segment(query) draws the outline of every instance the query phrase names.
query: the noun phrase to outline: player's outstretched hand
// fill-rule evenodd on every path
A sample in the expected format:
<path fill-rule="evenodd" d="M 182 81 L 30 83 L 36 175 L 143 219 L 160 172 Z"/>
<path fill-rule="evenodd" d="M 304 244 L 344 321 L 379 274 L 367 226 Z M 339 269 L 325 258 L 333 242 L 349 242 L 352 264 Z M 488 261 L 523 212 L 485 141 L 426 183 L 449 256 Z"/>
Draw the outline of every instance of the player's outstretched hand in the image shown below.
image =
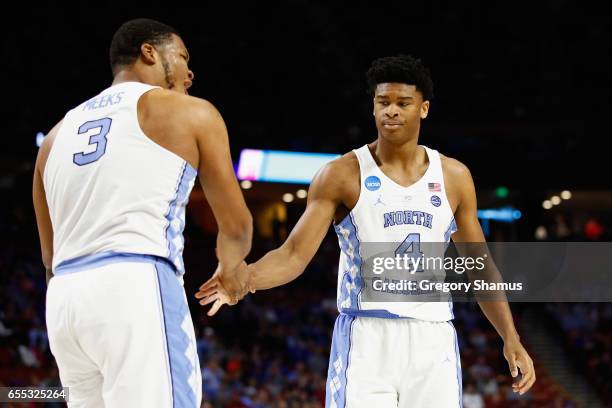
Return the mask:
<path fill-rule="evenodd" d="M 213 276 L 201 286 L 195 296 L 199 300 L 199 304 L 203 306 L 214 303 L 206 315 L 212 316 L 225 304 L 234 305 L 248 293 L 248 289 L 247 285 L 249 274 L 246 263 L 242 262 L 235 270 L 228 274 L 219 265 Z"/>
<path fill-rule="evenodd" d="M 512 386 L 514 392 L 517 392 L 521 395 L 525 394 L 533 385 L 535 383 L 536 379 L 533 362 L 531 358 L 519 340 L 512 340 L 504 343 L 503 353 L 509 365 L 511 374 L 517 381 L 514 382 Z M 520 379 L 518 378 L 519 370 L 521 375 Z"/>

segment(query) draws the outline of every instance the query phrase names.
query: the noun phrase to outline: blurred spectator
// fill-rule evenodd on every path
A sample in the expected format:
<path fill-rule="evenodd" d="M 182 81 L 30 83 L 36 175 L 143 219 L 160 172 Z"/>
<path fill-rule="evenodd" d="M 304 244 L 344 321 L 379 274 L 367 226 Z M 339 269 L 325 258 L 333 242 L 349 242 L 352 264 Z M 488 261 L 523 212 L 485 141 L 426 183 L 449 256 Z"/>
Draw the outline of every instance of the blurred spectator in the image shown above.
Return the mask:
<path fill-rule="evenodd" d="M 463 402 L 464 408 L 485 408 L 483 397 L 481 395 L 476 389 L 473 383 L 468 383 L 464 390 L 463 398 Z"/>
<path fill-rule="evenodd" d="M 590 382 L 594 384 L 605 404 L 612 405 L 612 385 L 608 380 L 612 375 L 612 361 L 611 357 L 612 343 L 612 303 L 588 303 L 562 304 L 546 304 L 546 310 L 553 323 L 551 329 L 556 330 L 577 370 L 582 371 Z"/>

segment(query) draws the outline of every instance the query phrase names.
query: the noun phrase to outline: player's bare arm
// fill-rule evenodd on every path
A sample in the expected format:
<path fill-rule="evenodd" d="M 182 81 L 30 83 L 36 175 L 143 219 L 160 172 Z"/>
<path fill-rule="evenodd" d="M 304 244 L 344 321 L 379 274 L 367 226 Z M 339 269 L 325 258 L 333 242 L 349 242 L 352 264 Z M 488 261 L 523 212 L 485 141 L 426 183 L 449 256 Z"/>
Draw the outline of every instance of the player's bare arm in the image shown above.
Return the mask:
<path fill-rule="evenodd" d="M 205 100 L 165 90 L 155 90 L 142 97 L 139 106 L 139 115 L 141 123 L 146 123 L 145 134 L 156 135 L 156 142 L 163 146 L 171 143 L 173 151 L 188 161 L 199 173 L 199 180 L 219 227 L 216 252 L 220 266 L 216 272 L 229 293 L 242 292 L 246 284 L 246 270 L 243 262 L 251 247 L 252 233 L 252 219 L 234 173 L 230 152 L 227 129 L 221 116 L 215 107 Z"/>
<path fill-rule="evenodd" d="M 452 236 L 453 241 L 457 243 L 462 242 L 472 243 L 477 242 L 485 242 L 485 238 L 477 218 L 477 203 L 474 183 L 468 168 L 460 162 L 451 158 L 443 157 L 442 161 L 447 189 L 458 230 Z M 536 378 L 532 360 L 522 345 L 514 324 L 511 312 L 507 301 L 479 301 L 480 308 L 504 341 L 504 355 L 509 365 L 512 377 L 517 377 L 519 368 L 523 378 L 517 383 L 513 384 L 514 391 L 523 394 L 529 390 L 535 382 Z"/>
<path fill-rule="evenodd" d="M 48 134 L 43 141 L 38 153 L 35 166 L 33 181 L 33 200 L 40 241 L 42 260 L 46 270 L 46 279 L 48 284 L 53 275 L 52 269 L 53 251 L 53 230 L 51 221 L 43 183 L 43 174 L 47 159 L 57 132 L 61 125 L 60 121 Z"/>
<path fill-rule="evenodd" d="M 268 289 L 283 285 L 295 279 L 302 273 L 317 251 L 327 232 L 338 207 L 345 202 L 347 183 L 351 177 L 346 177 L 350 164 L 350 158 L 341 158 L 336 161 L 328 164 L 317 175 L 309 191 L 309 196 L 304 214 L 302 215 L 286 241 L 281 247 L 268 253 L 258 261 L 250 265 L 252 272 L 250 285 L 253 290 Z"/>
<path fill-rule="evenodd" d="M 258 261 L 249 265 L 250 279 L 248 288 L 252 291 L 263 289 L 268 289 L 286 284 L 300 276 L 314 256 L 326 234 L 333 219 L 341 217 L 346 210 L 353 207 L 359 194 L 359 186 L 357 160 L 353 152 L 329 163 L 320 170 L 315 177 L 309 191 L 306 209 L 283 245 L 267 254 Z M 221 304 L 225 303 L 226 294 L 218 286 L 216 279 L 212 279 L 201 287 L 196 297 L 201 299 L 200 304 L 205 305 L 221 300 Z M 215 314 L 218 308 L 216 303 L 209 311 L 209 315 Z"/>

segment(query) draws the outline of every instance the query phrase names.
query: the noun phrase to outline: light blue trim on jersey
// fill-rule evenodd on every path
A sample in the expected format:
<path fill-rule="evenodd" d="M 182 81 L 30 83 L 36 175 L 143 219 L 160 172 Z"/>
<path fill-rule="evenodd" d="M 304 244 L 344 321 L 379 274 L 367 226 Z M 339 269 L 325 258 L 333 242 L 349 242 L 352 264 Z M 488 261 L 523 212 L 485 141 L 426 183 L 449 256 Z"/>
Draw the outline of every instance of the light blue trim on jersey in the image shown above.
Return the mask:
<path fill-rule="evenodd" d="M 359 309 L 346 309 L 341 311 L 341 314 L 354 317 L 370 317 L 374 318 L 397 319 L 415 319 L 411 317 L 402 316 L 392 313 L 384 309 L 365 309 L 367 310 Z"/>
<path fill-rule="evenodd" d="M 454 218 L 455 217 L 452 217 L 448 227 L 444 234 L 444 242 L 450 242 L 451 235 L 458 230 L 456 222 Z"/>
<path fill-rule="evenodd" d="M 337 318 L 334 326 L 326 386 L 326 398 L 325 407 L 330 408 L 334 399 L 336 408 L 345 408 L 346 404 L 346 389 L 348 380 L 347 373 L 350 362 L 350 355 L 352 343 L 352 334 L 355 317 L 341 314 Z"/>
<path fill-rule="evenodd" d="M 350 214 L 338 224 L 333 226 L 338 236 L 340 247 L 348 264 L 341 266 L 348 269 L 338 271 L 343 274 L 340 285 L 339 297 L 337 301 L 338 310 L 342 313 L 348 313 L 349 311 L 360 310 L 359 301 L 359 294 L 363 286 L 363 282 L 361 274 L 362 261 L 360 243 L 357 233 L 357 229 L 351 214 Z M 350 308 L 342 307 L 342 304 L 348 299 L 350 299 Z M 356 269 L 354 279 L 351 275 L 351 269 Z"/>
<path fill-rule="evenodd" d="M 190 347 L 191 340 L 187 333 L 181 327 L 184 321 L 188 317 L 189 309 L 184 296 L 184 291 L 173 269 L 165 262 L 156 262 L 155 266 L 159 287 L 162 309 L 172 388 L 173 408 L 192 408 L 197 405 L 195 393 L 188 381 L 192 375 L 196 378 L 194 364 L 187 358 L 187 353 Z M 201 388 L 201 383 L 195 385 Z"/>
<path fill-rule="evenodd" d="M 165 231 L 165 236 L 167 243 L 168 253 L 167 258 L 175 265 L 178 274 L 184 274 L 184 265 L 182 255 L 184 244 L 183 232 L 185 225 L 185 209 L 189 196 L 190 190 L 189 186 L 197 175 L 197 171 L 188 163 L 184 162 L 174 196 L 172 200 L 169 204 L 168 210 L 165 216 L 167 223 Z"/>
<path fill-rule="evenodd" d="M 458 343 L 457 331 L 451 321 L 447 322 L 450 324 L 453 330 L 455 347 L 456 359 L 457 379 L 458 383 L 459 401 L 459 408 L 463 408 L 462 391 L 462 373 L 460 355 Z"/>
<path fill-rule="evenodd" d="M 115 263 L 131 262 L 135 262 L 155 264 L 155 263 L 166 259 L 151 255 L 130 253 L 108 252 L 103 252 L 94 254 L 77 257 L 62 262 L 55 267 L 53 274 L 57 276 L 75 273 L 96 268 Z"/>
<path fill-rule="evenodd" d="M 458 230 L 456 222 L 454 218 L 455 217 L 452 217 L 448 227 L 444 234 L 444 239 L 446 243 L 450 243 L 451 235 Z M 448 302 L 449 310 L 451 314 L 451 319 L 454 319 L 453 305 L 452 298 L 449 298 Z"/>
<path fill-rule="evenodd" d="M 355 239 L 357 240 L 357 244 L 359 259 L 359 263 L 358 286 L 359 290 L 357 294 L 357 304 L 359 309 L 361 308 L 360 301 L 360 296 L 364 286 L 362 275 L 362 269 L 361 267 L 363 263 L 361 253 L 361 242 L 359 238 L 359 228 L 351 211 L 349 215 L 351 222 L 354 227 L 355 231 Z"/>

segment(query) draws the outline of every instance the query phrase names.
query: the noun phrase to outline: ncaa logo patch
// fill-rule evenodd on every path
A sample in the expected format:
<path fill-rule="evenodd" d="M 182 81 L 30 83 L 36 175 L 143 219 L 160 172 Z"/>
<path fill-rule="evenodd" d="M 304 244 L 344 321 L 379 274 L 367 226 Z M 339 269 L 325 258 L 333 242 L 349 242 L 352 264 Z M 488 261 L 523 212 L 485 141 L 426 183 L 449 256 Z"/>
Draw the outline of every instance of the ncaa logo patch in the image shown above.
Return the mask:
<path fill-rule="evenodd" d="M 375 191 L 377 190 L 381 187 L 381 183 L 380 179 L 376 176 L 370 176 L 366 178 L 364 183 L 366 188 L 370 191 Z"/>
<path fill-rule="evenodd" d="M 434 194 L 431 198 L 431 202 L 435 207 L 439 207 L 441 204 L 441 200 L 439 196 L 435 195 Z"/>

